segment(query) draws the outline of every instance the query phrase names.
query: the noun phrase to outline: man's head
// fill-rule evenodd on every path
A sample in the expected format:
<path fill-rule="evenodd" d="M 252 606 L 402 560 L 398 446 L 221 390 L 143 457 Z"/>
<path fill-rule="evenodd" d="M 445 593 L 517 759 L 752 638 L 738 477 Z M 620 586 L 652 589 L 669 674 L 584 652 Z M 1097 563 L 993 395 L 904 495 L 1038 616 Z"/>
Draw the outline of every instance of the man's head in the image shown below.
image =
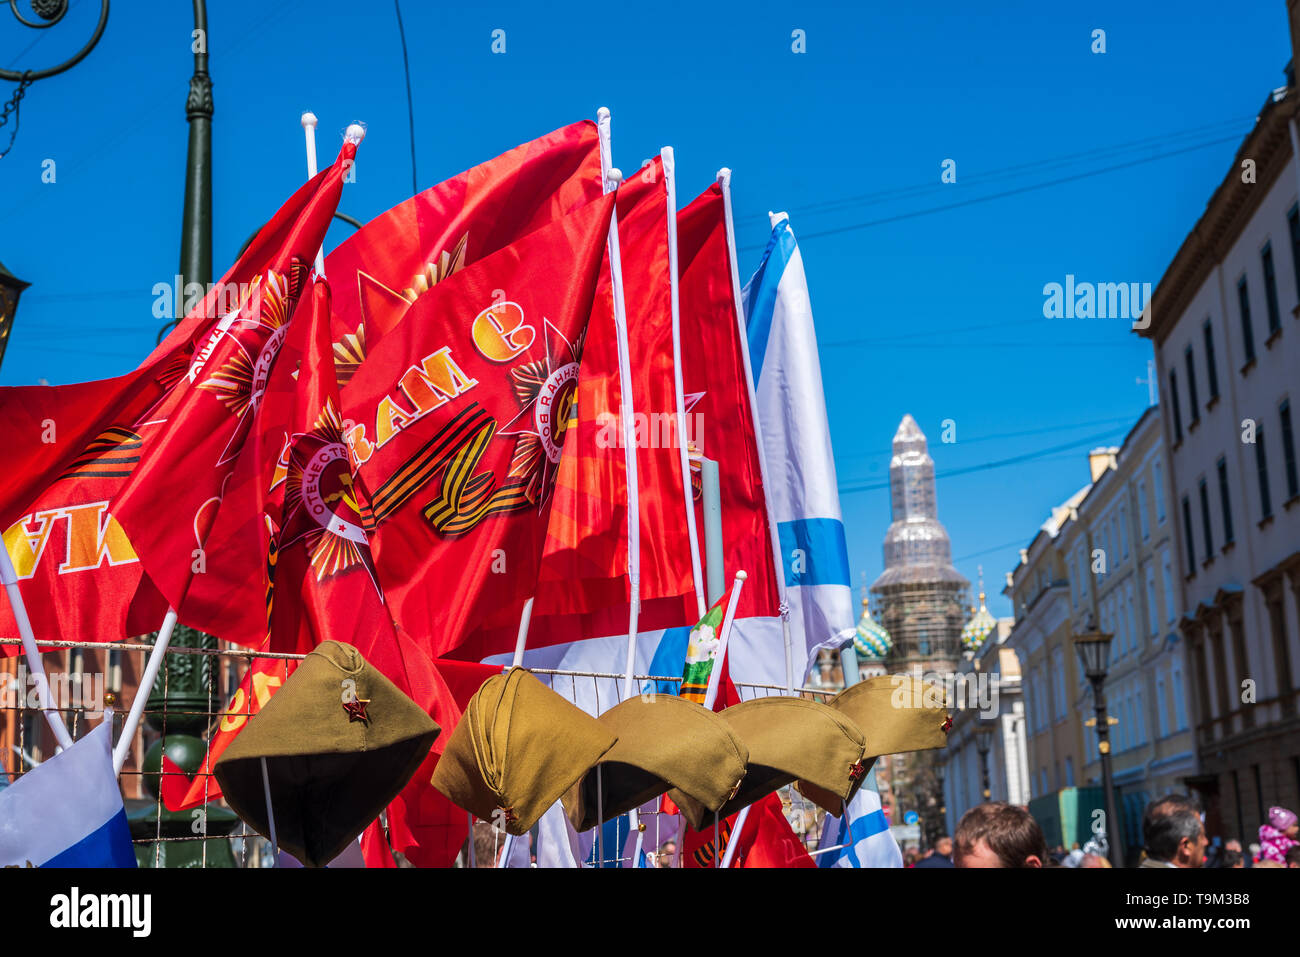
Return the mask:
<path fill-rule="evenodd" d="M 1147 855 L 1154 860 L 1170 863 L 1181 868 L 1198 868 L 1203 865 L 1207 840 L 1199 812 L 1191 799 L 1184 795 L 1173 794 L 1152 802 L 1146 808 L 1143 819 L 1143 837 Z"/>
<path fill-rule="evenodd" d="M 659 849 L 658 862 L 658 866 L 662 868 L 672 867 L 677 850 L 677 843 L 673 840 L 669 840 L 662 843 Z"/>
<path fill-rule="evenodd" d="M 954 838 L 956 866 L 968 868 L 1042 868 L 1048 856 L 1044 836 L 1040 827 L 1026 809 L 1003 802 L 990 802 L 972 807 L 961 819 Z"/>
<path fill-rule="evenodd" d="M 953 852 L 953 843 L 951 838 L 946 835 L 942 835 L 935 841 L 934 848 L 934 852 L 943 857 L 951 859 Z"/>
<path fill-rule="evenodd" d="M 1106 858 L 1094 853 L 1087 853 L 1083 857 L 1079 865 L 1080 868 L 1110 868 L 1111 864 Z"/>
<path fill-rule="evenodd" d="M 1234 838 L 1226 840 L 1224 847 L 1226 851 L 1234 851 L 1241 855 L 1243 849 L 1240 840 Z"/>
<path fill-rule="evenodd" d="M 1285 863 L 1287 868 L 1300 868 L 1300 843 L 1289 847 L 1285 854 Z"/>
<path fill-rule="evenodd" d="M 1222 867 L 1231 869 L 1244 868 L 1244 859 L 1241 850 L 1225 850 L 1222 861 Z"/>

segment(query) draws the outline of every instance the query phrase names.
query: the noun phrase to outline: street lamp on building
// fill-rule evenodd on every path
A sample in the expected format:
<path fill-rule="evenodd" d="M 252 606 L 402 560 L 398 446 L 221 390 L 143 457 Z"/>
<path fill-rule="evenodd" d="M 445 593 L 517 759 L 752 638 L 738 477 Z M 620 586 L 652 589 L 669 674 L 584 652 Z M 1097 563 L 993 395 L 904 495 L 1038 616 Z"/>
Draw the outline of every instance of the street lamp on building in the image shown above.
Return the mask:
<path fill-rule="evenodd" d="M 1110 650 L 1113 635 L 1097 631 L 1090 621 L 1088 633 L 1074 635 L 1073 643 L 1084 672 L 1092 685 L 1096 716 L 1087 724 L 1095 726 L 1101 765 L 1106 815 L 1106 830 L 1109 847 L 1109 856 L 1113 866 L 1122 867 L 1123 861 L 1114 796 L 1109 739 L 1110 720 L 1107 712 L 1104 694 L 1104 684 L 1108 673 Z"/>
<path fill-rule="evenodd" d="M 993 722 L 986 719 L 979 719 L 974 731 L 977 750 L 981 758 L 983 788 L 982 793 L 984 802 L 990 800 L 991 796 L 990 776 L 988 758 L 992 746 L 995 729 Z"/>

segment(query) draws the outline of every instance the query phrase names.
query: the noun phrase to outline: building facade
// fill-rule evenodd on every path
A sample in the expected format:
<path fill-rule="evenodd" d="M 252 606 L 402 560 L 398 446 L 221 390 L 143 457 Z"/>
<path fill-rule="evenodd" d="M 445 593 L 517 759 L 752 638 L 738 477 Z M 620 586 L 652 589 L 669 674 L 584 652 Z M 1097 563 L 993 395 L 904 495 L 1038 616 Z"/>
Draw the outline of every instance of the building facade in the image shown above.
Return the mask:
<path fill-rule="evenodd" d="M 1152 341 L 1162 394 L 1162 423 L 1168 448 L 1167 494 L 1174 523 L 1176 582 L 1184 612 L 1177 624 L 1188 650 L 1191 719 L 1201 774 L 1189 782 L 1203 799 L 1209 834 L 1251 840 L 1271 804 L 1295 807 L 1300 801 L 1300 484 L 1297 450 L 1300 404 L 1300 169 L 1295 156 L 1300 95 L 1290 70 L 1287 85 L 1269 94 L 1229 170 L 1154 291 L 1148 325 L 1136 331 Z M 1297 38 L 1297 3 L 1291 6 L 1293 49 Z"/>
<path fill-rule="evenodd" d="M 1123 839 L 1130 856 L 1141 846 L 1140 820 L 1145 803 L 1168 792 L 1185 790 L 1198 769 L 1186 698 L 1185 645 L 1177 626 L 1182 607 L 1177 586 L 1176 521 L 1166 488 L 1168 468 L 1158 407 L 1151 407 L 1140 417 L 1119 448 L 1098 449 L 1089 455 L 1090 483 L 1055 510 L 1023 555 L 1005 590 L 1018 612 L 1010 643 L 1022 655 L 1028 728 L 1028 765 L 1034 799 L 1072 789 L 1099 785 L 1102 779 L 1092 692 L 1073 646 L 1073 636 L 1099 630 L 1113 636 L 1105 688 L 1109 717 L 1112 768 Z"/>

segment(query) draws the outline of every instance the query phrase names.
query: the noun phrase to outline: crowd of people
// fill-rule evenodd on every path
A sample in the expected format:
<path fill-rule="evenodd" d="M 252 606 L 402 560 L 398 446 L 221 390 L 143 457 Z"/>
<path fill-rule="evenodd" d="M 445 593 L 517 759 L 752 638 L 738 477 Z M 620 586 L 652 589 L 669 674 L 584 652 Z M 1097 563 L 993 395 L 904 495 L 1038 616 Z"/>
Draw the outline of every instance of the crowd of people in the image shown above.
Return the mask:
<path fill-rule="evenodd" d="M 1239 840 L 1208 841 L 1201 812 L 1192 799 L 1175 793 L 1149 803 L 1142 820 L 1143 846 L 1138 868 L 1262 867 L 1267 868 L 1300 868 L 1300 825 L 1294 812 L 1278 805 L 1269 809 L 1266 823 L 1259 828 L 1259 844 L 1251 844 L 1249 857 Z M 960 821 L 954 837 L 941 836 L 925 855 L 910 850 L 905 858 L 906 867 L 1014 868 L 1066 867 L 1101 868 L 1112 867 L 1107 857 L 1091 846 L 1066 851 L 1062 846 L 1049 852 L 1042 829 L 1026 808 L 1002 802 L 989 802 L 969 809 Z"/>

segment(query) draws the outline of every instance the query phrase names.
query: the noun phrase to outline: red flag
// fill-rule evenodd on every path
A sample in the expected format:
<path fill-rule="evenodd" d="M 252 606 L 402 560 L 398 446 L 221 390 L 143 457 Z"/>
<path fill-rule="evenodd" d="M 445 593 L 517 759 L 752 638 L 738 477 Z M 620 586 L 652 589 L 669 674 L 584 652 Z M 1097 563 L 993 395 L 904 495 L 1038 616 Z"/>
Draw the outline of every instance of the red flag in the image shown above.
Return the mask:
<path fill-rule="evenodd" d="M 594 123 L 583 120 L 518 147 L 428 189 L 385 212 L 350 237 L 327 257 L 327 272 L 334 286 L 334 335 L 340 385 L 346 390 L 354 372 L 382 335 L 399 323 L 413 301 L 433 284 L 599 197 L 602 192 L 597 134 Z"/>
<path fill-rule="evenodd" d="M 751 805 L 731 863 L 732 868 L 812 868 L 817 866 L 784 816 L 782 803 L 776 793 L 771 793 Z M 714 858 L 725 854 L 736 824 L 739 812 L 719 822 L 719 848 L 714 845 L 712 821 L 708 822 L 703 831 L 697 832 L 687 829 L 682 852 L 682 866 L 686 868 L 714 867 L 721 863 Z"/>
<path fill-rule="evenodd" d="M 668 196 L 662 161 L 657 157 L 619 187 L 618 226 L 626 304 L 637 464 L 640 539 L 640 631 L 693 623 L 698 617 L 686 515 L 687 503 L 678 433 L 668 245 Z M 621 387 L 608 262 L 604 264 L 583 359 L 575 424 L 561 465 L 528 639 L 529 648 L 626 632 L 629 616 L 627 541 L 627 479 L 620 407 Z M 517 622 L 503 621 L 499 643 L 512 642 Z"/>
<path fill-rule="evenodd" d="M 612 196 L 596 201 L 457 272 L 414 301 L 402 321 L 383 337 L 353 378 L 344 397 L 349 439 L 371 499 L 376 569 L 398 627 L 433 656 L 474 660 L 504 649 L 482 642 L 475 631 L 496 615 L 514 619 L 535 585 L 555 472 L 566 437 L 584 339 L 613 202 Z"/>
<path fill-rule="evenodd" d="M 729 575 L 742 568 L 750 575 L 739 601 L 735 617 L 777 616 L 780 612 L 768 509 L 763 488 L 759 445 L 755 434 L 750 385 L 735 299 L 722 189 L 716 183 L 677 215 L 680 313 L 683 330 L 681 349 L 683 382 L 693 443 L 700 454 L 718 462 L 725 566 Z M 698 527 L 704 522 L 698 486 L 694 485 Z"/>
<path fill-rule="evenodd" d="M 182 599 L 194 576 L 205 574 L 209 560 L 206 539 L 228 481 L 255 420 L 299 300 L 308 267 L 319 248 L 340 198 L 344 175 L 354 160 L 357 142 L 346 141 L 335 163 L 312 180 L 315 189 L 302 212 L 242 295 L 239 307 L 223 316 L 197 345 L 185 374 L 152 414 L 166 423 L 144 444 L 139 462 L 110 506 L 133 544 L 147 573 L 185 623 L 202 628 L 204 624 L 187 619 Z"/>
<path fill-rule="evenodd" d="M 152 510 L 153 534 L 144 537 L 144 547 L 152 546 L 155 536 L 170 536 L 182 554 L 168 579 L 179 588 L 196 558 L 189 540 L 201 533 L 193 514 L 178 519 L 172 511 L 205 484 L 192 475 L 179 482 L 169 470 L 186 468 L 185 458 L 159 463 L 159 448 L 167 449 L 168 417 L 182 394 L 195 392 L 187 378 L 196 349 L 210 360 L 246 323 L 225 314 L 241 298 L 260 301 L 263 277 L 305 250 L 310 259 L 335 205 L 344 162 L 356 148 L 349 143 L 337 164 L 300 188 L 258 234 L 236 263 L 156 350 L 133 372 L 117 378 L 67 386 L 4 388 L 0 396 L 7 415 L 0 417 L 0 440 L 12 465 L 0 479 L 0 515 L 5 543 L 29 594 L 40 598 L 27 603 L 37 639 L 91 636 L 109 641 L 151 630 L 177 595 L 174 588 L 165 599 L 143 571 L 139 556 L 141 543 L 130 539 L 114 501 L 148 458 L 155 476 L 142 507 Z M 13 628 L 9 606 L 0 602 L 0 629 Z"/>

